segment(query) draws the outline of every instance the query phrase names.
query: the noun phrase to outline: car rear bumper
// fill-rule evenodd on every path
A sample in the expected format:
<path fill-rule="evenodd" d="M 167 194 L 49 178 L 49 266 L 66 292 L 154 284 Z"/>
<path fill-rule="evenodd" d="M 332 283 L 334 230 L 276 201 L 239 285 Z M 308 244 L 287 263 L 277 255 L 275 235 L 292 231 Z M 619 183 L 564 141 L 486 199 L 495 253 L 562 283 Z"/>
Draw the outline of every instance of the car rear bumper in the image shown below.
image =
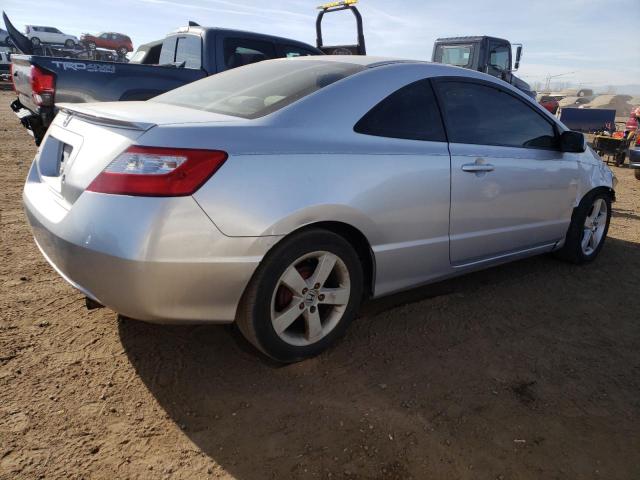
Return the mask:
<path fill-rule="evenodd" d="M 46 259 L 66 281 L 92 299 L 128 317 L 158 323 L 206 322 L 217 323 L 232 323 L 243 291 L 262 258 L 279 237 L 225 237 L 190 197 L 168 198 L 149 198 L 108 195 L 84 192 L 69 210 L 55 200 L 55 194 L 48 185 L 27 181 L 23 196 L 26 215 L 32 227 L 35 240 Z"/>

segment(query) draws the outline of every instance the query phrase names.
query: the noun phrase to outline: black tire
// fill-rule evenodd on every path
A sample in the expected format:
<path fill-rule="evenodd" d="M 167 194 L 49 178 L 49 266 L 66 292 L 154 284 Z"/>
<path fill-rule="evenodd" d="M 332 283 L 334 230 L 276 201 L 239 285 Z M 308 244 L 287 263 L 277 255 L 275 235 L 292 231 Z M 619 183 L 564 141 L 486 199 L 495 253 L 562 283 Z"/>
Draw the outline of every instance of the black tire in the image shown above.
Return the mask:
<path fill-rule="evenodd" d="M 89 42 L 87 46 L 88 46 L 89 50 L 93 50 L 92 51 L 96 50 L 96 46 L 95 42 Z"/>
<path fill-rule="evenodd" d="M 314 229 L 294 234 L 277 245 L 273 249 L 263 260 L 255 273 L 243 295 L 236 318 L 236 323 L 244 337 L 258 349 L 276 361 L 284 363 L 291 363 L 320 354 L 344 334 L 356 315 L 362 300 L 363 290 L 363 270 L 358 255 L 350 244 L 342 237 L 326 230 Z M 276 333 L 271 320 L 271 301 L 283 273 L 301 257 L 307 254 L 319 251 L 330 252 L 341 260 L 348 271 L 350 284 L 350 295 L 345 309 L 335 327 L 317 342 L 302 346 L 293 345 L 285 341 Z"/>
<path fill-rule="evenodd" d="M 65 42 L 65 47 L 69 48 L 73 48 L 75 46 L 75 42 L 71 39 L 67 39 Z"/>
<path fill-rule="evenodd" d="M 124 47 L 119 47 L 121 48 L 117 49 L 117 53 L 121 56 L 125 56 L 127 53 L 127 49 Z"/>
<path fill-rule="evenodd" d="M 594 260 L 602 249 L 605 242 L 609 227 L 611 215 L 611 193 L 600 190 L 588 194 L 583 198 L 578 206 L 574 209 L 570 226 L 567 232 L 564 245 L 560 250 L 556 252 L 556 256 L 572 263 L 579 264 L 584 264 Z M 603 199 L 606 204 L 607 210 L 606 221 L 601 239 L 598 245 L 591 253 L 587 254 L 583 251 L 582 244 L 583 235 L 585 231 L 585 222 L 597 199 Z"/>
<path fill-rule="evenodd" d="M 639 168 L 635 168 L 637 169 L 634 169 L 634 174 L 636 179 L 640 180 L 640 170 Z"/>
<path fill-rule="evenodd" d="M 41 43 L 40 39 L 37 37 L 32 37 L 31 40 L 31 42 L 34 47 L 38 47 Z"/>

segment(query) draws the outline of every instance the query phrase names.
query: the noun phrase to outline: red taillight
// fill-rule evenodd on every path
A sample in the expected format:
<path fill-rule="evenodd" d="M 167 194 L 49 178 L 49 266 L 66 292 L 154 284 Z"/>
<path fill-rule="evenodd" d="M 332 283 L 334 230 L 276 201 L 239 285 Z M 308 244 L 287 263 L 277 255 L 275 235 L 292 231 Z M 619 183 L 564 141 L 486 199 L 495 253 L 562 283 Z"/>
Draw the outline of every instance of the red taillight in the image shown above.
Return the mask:
<path fill-rule="evenodd" d="M 35 104 L 39 106 L 53 106 L 54 102 L 55 86 L 55 74 L 47 71 L 33 64 L 30 71 L 31 88 L 32 92 L 32 98 Z"/>
<path fill-rule="evenodd" d="M 100 173 L 89 186 L 86 190 L 102 193 L 138 196 L 184 196 L 193 194 L 199 188 L 221 167 L 228 157 L 224 151 L 132 146 L 121 154 Z"/>

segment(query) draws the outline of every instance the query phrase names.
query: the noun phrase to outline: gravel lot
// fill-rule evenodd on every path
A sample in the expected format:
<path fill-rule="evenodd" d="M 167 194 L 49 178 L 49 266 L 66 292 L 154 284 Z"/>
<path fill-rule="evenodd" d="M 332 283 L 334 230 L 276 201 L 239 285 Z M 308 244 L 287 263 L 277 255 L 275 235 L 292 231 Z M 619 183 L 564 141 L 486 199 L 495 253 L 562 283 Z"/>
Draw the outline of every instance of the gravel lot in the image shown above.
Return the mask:
<path fill-rule="evenodd" d="M 8 108 L 12 93 L 0 92 L 0 254 L 0 479 L 233 478 L 242 480 L 303 478 L 390 479 L 640 479 L 640 184 L 626 168 L 615 169 L 620 181 L 608 242 L 597 262 L 580 268 L 544 255 L 370 303 L 339 345 L 316 359 L 281 368 L 257 356 L 230 327 L 166 327 L 119 319 L 111 310 L 86 311 L 82 296 L 60 279 L 37 252 L 21 208 L 21 188 L 36 147 Z"/>

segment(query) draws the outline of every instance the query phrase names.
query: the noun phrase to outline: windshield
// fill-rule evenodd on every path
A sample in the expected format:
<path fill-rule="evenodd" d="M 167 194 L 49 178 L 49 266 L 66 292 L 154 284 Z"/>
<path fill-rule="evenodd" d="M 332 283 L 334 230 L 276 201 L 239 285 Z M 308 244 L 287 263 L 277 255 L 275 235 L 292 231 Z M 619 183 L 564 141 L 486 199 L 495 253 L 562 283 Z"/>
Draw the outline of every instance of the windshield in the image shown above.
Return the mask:
<path fill-rule="evenodd" d="M 147 52 L 148 51 L 144 50 L 138 49 L 131 58 L 130 63 L 140 63 L 144 58 Z"/>
<path fill-rule="evenodd" d="M 471 65 L 473 54 L 473 45 L 456 45 L 454 46 L 439 46 L 438 48 L 441 54 L 441 63 L 463 67 L 468 67 Z"/>
<path fill-rule="evenodd" d="M 278 110 L 333 83 L 365 69 L 359 65 L 318 60 L 302 61 L 292 59 L 288 60 L 267 61 L 236 68 L 201 80 L 171 91 L 154 98 L 149 101 L 169 104 L 251 119 L 261 117 Z"/>

